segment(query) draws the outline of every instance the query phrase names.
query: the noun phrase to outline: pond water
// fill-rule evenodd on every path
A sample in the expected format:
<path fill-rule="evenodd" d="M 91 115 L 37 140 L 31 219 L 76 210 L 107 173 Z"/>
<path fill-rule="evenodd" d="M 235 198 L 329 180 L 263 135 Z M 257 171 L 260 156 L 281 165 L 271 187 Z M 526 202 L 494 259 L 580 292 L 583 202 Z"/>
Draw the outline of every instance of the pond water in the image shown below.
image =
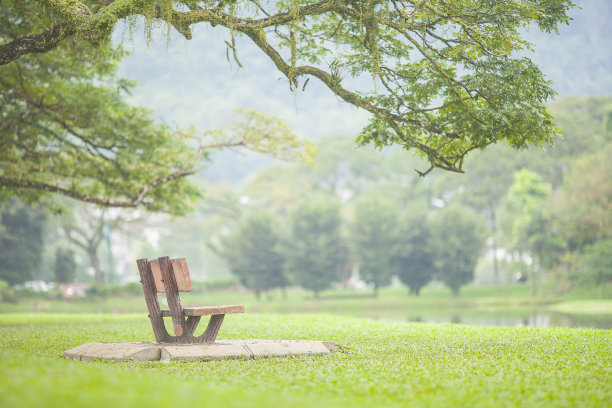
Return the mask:
<path fill-rule="evenodd" d="M 529 326 L 534 327 L 573 327 L 603 329 L 612 329 L 612 315 L 573 315 L 543 310 L 528 311 L 522 312 L 513 311 L 508 313 L 502 312 L 487 312 L 479 313 L 471 310 L 466 312 L 458 311 L 457 313 L 445 315 L 437 315 L 417 314 L 405 317 L 397 316 L 371 316 L 374 320 L 389 321 L 423 322 L 430 323 L 450 323 L 471 325 L 490 326 L 523 327 Z"/>

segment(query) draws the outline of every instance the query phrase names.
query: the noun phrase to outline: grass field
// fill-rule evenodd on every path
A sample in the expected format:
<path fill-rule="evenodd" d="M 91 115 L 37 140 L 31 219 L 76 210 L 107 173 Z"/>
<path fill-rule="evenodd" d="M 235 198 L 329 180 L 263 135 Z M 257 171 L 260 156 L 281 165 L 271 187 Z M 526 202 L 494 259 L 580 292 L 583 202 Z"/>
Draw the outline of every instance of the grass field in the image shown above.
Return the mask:
<path fill-rule="evenodd" d="M 510 328 L 382 322 L 359 318 L 324 315 L 285 315 L 251 314 L 229 316 L 220 333 L 220 338 L 317 339 L 334 341 L 344 346 L 341 351 L 328 356 L 301 357 L 246 361 L 149 363 L 80 362 L 58 358 L 64 350 L 89 341 L 153 341 L 148 319 L 132 314 L 109 315 L 73 314 L 49 314 L 0 314 L 0 405 L 4 407 L 158 407 L 178 404 L 224 407 L 259 407 L 386 406 L 547 407 L 558 406 L 603 407 L 612 405 L 612 332 L 603 330 L 573 329 Z"/>
<path fill-rule="evenodd" d="M 240 292 L 233 290 L 198 290 L 180 295 L 183 305 L 224 304 L 242 303 L 251 313 L 327 313 L 370 317 L 387 316 L 408 317 L 412 314 L 442 312 L 464 310 L 506 311 L 553 307 L 569 302 L 597 299 L 597 290 L 593 288 L 580 288 L 562 296 L 531 299 L 528 285 L 513 284 L 507 287 L 499 286 L 468 286 L 462 289 L 460 296 L 454 298 L 448 289 L 440 285 L 431 285 L 425 288 L 418 297 L 409 296 L 405 288 L 381 288 L 379 297 L 373 297 L 371 291 L 346 290 L 332 290 L 324 291 L 319 299 L 315 299 L 311 293 L 298 288 L 289 289 L 284 295 L 278 290 L 257 300 L 252 292 Z M 14 304 L 0 303 L 0 313 L 41 311 L 55 313 L 89 312 L 94 313 L 142 313 L 147 311 L 140 288 L 136 287 L 132 293 L 67 302 L 60 300 L 44 300 L 37 298 L 25 298 Z M 612 314 L 612 284 L 602 287 L 603 298 L 598 307 L 598 313 Z M 561 307 L 564 312 L 571 313 L 576 309 L 572 307 Z"/>
<path fill-rule="evenodd" d="M 373 318 L 381 320 L 420 322 L 450 322 L 481 325 L 522 326 L 527 325 L 573 327 L 612 328 L 612 285 L 608 285 L 599 290 L 595 288 L 581 288 L 559 297 L 531 299 L 528 285 L 516 285 L 505 286 L 470 286 L 463 288 L 460 297 L 453 297 L 448 289 L 439 285 L 431 285 L 424 289 L 419 297 L 409 296 L 405 288 L 381 288 L 379 297 L 373 297 L 371 291 L 342 290 L 330 290 L 323 292 L 319 299 L 315 299 L 311 293 L 294 287 L 283 294 L 278 290 L 257 300 L 252 293 L 226 289 L 205 290 L 201 287 L 190 293 L 180 295 L 184 306 L 197 306 L 209 304 L 245 304 L 248 313 L 303 313 L 307 314 L 322 313 Z M 68 302 L 57 299 L 43 299 L 39 297 L 22 298 L 18 303 L 0 303 L 0 313 L 33 312 L 56 313 L 133 313 L 146 314 L 146 307 L 139 285 L 130 290 L 101 297 L 78 299 Z M 604 294 L 604 299 L 596 299 L 596 293 Z"/>

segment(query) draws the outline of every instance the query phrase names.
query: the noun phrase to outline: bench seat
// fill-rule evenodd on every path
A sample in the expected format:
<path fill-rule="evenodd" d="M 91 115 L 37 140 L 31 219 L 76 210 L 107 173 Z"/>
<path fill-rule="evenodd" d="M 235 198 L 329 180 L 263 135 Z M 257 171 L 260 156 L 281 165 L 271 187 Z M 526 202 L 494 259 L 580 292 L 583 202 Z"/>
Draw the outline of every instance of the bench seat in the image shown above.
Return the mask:
<path fill-rule="evenodd" d="M 244 313 L 245 310 L 244 305 L 221 305 L 217 306 L 207 306 L 201 307 L 183 308 L 183 312 L 185 316 L 202 316 L 217 315 L 237 313 Z M 163 317 L 167 317 L 172 316 L 171 311 L 167 309 L 161 310 L 161 312 Z"/>

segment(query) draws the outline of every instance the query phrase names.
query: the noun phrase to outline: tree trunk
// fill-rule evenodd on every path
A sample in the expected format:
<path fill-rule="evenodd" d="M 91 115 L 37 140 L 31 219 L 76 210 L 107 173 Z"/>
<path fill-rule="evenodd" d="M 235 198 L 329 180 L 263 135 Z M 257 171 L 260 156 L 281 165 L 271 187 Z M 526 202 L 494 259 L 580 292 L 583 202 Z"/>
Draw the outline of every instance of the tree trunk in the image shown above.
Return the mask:
<path fill-rule="evenodd" d="M 88 253 L 91 263 L 91 264 L 94 269 L 95 275 L 95 279 L 98 284 L 104 284 L 105 282 L 103 273 L 100 267 L 100 262 L 98 256 L 97 250 L 97 246 L 88 248 Z"/>
<path fill-rule="evenodd" d="M 490 209 L 491 218 L 492 238 L 493 260 L 494 284 L 499 284 L 499 268 L 497 256 L 497 240 L 496 236 L 497 234 L 496 217 L 495 208 L 492 206 Z"/>
<path fill-rule="evenodd" d="M 597 293 L 598 299 L 602 300 L 602 287 L 600 282 L 597 287 Z"/>
<path fill-rule="evenodd" d="M 352 266 L 352 259 L 348 256 L 343 266 L 340 271 L 340 276 L 339 276 L 341 284 L 343 288 L 347 288 L 348 286 L 348 282 L 351 274 Z"/>
<path fill-rule="evenodd" d="M 534 299 L 535 299 L 536 295 L 536 285 L 535 272 L 535 268 L 533 267 L 531 268 L 530 269 L 530 274 L 529 278 L 530 282 L 530 288 L 531 298 Z"/>

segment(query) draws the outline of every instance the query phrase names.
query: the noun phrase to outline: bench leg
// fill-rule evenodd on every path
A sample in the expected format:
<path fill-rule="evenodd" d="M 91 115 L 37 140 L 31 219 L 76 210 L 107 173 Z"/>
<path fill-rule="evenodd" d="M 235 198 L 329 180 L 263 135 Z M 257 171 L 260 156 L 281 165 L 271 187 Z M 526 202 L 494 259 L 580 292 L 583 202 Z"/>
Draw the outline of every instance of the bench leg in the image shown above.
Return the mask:
<path fill-rule="evenodd" d="M 211 316 L 206 329 L 202 335 L 195 337 L 193 334 L 199 323 L 201 318 L 200 316 L 188 316 L 185 322 L 185 332 L 180 336 L 170 336 L 164 328 L 165 335 L 163 338 L 162 342 L 185 344 L 194 343 L 199 343 L 210 344 L 214 343 L 224 319 L 224 314 L 219 315 L 213 315 Z"/>
<path fill-rule="evenodd" d="M 219 315 L 213 315 L 211 316 L 207 327 L 205 331 L 202 335 L 197 338 L 198 342 L 209 344 L 215 342 L 217 336 L 224 319 L 224 314 Z"/>
<path fill-rule="evenodd" d="M 185 324 L 185 331 L 184 336 L 188 337 L 189 338 L 193 338 L 193 334 L 199 323 L 201 318 L 200 316 L 188 316 L 186 321 Z"/>

